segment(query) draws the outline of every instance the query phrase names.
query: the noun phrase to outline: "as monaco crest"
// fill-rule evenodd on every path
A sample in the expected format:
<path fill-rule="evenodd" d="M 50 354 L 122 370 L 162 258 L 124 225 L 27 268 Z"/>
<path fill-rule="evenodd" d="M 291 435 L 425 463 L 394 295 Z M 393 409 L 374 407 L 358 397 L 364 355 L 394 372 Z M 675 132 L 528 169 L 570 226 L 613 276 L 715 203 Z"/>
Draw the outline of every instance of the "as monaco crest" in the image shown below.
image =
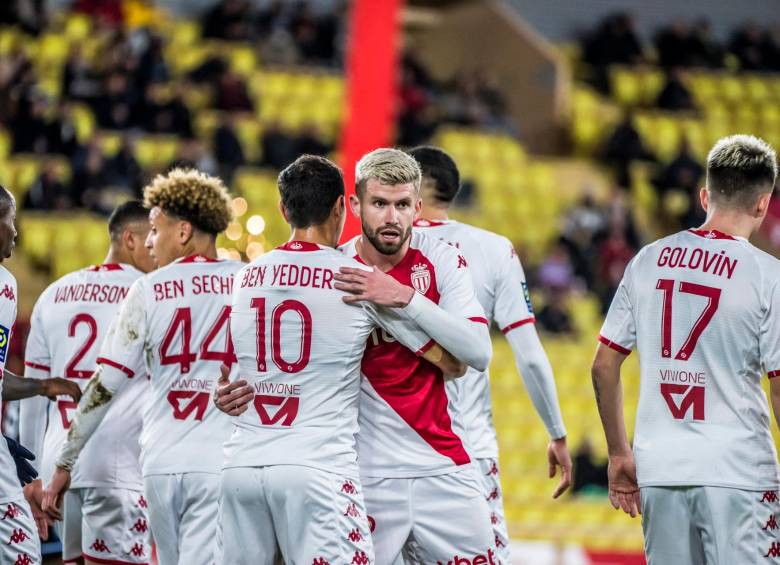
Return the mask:
<path fill-rule="evenodd" d="M 417 292 L 423 295 L 427 292 L 430 287 L 431 279 L 430 272 L 425 264 L 417 263 L 412 268 L 411 281 L 412 285 Z"/>

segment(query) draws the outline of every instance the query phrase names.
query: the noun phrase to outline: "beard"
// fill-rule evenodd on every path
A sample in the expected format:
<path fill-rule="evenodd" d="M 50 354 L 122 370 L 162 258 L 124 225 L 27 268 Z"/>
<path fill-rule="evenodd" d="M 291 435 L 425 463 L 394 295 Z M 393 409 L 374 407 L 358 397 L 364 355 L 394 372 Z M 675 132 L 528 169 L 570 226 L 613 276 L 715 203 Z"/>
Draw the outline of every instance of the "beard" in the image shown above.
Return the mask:
<path fill-rule="evenodd" d="M 366 224 L 362 222 L 362 226 L 363 232 L 374 248 L 382 254 L 387 255 L 394 255 L 402 248 L 411 235 L 412 227 L 410 226 L 404 231 L 400 226 L 392 225 L 384 225 L 372 231 Z M 399 238 L 397 243 L 389 243 L 383 242 L 380 238 L 380 234 L 384 232 L 393 232 L 399 234 Z"/>

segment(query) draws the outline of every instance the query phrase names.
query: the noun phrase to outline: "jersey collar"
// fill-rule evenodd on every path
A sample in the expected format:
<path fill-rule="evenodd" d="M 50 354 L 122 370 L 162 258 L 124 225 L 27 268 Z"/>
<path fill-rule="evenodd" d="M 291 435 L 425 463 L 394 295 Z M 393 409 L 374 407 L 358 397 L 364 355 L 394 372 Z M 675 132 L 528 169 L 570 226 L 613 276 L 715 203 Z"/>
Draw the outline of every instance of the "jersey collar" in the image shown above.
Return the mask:
<path fill-rule="evenodd" d="M 688 231 L 693 234 L 707 239 L 730 240 L 737 240 L 738 238 L 717 230 L 705 230 L 689 229 Z"/>
<path fill-rule="evenodd" d="M 309 242 L 299 241 L 289 241 L 282 245 L 276 248 L 278 250 L 296 252 L 303 252 L 318 251 L 322 248 L 317 244 Z"/>
<path fill-rule="evenodd" d="M 105 263 L 98 265 L 94 265 L 85 269 L 88 271 L 93 272 L 112 271 L 123 270 L 123 266 L 118 263 Z"/>
<path fill-rule="evenodd" d="M 436 227 L 446 225 L 450 223 L 450 220 L 445 220 L 441 221 L 424 219 L 423 217 L 418 219 L 413 222 L 413 227 L 423 228 L 428 227 Z"/>
<path fill-rule="evenodd" d="M 200 254 L 196 254 L 181 258 L 177 262 L 181 264 L 190 263 L 211 263 L 220 262 L 220 259 L 210 258 L 204 255 Z"/>

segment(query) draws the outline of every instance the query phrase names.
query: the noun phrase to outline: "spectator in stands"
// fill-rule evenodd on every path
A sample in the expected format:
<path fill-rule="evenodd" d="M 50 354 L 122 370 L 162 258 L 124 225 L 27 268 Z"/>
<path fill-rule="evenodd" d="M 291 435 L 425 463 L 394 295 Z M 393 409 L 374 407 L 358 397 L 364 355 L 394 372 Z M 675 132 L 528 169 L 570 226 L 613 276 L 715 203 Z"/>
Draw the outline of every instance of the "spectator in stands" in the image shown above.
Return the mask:
<path fill-rule="evenodd" d="M 108 129 L 127 129 L 134 125 L 133 120 L 135 116 L 134 109 L 135 101 L 131 93 L 131 88 L 127 76 L 121 72 L 115 71 L 110 74 L 105 82 L 105 93 L 97 99 L 94 106 L 96 120 L 101 127 Z"/>
<path fill-rule="evenodd" d="M 47 129 L 48 140 L 47 144 L 49 153 L 54 153 L 62 155 L 69 159 L 73 157 L 79 146 L 77 135 L 76 124 L 74 119 L 71 105 L 66 102 L 61 102 L 58 106 L 55 115 L 52 120 L 48 123 Z"/>
<path fill-rule="evenodd" d="M 37 179 L 29 188 L 24 197 L 22 205 L 24 209 L 37 210 L 63 210 L 73 208 L 74 202 L 70 189 L 61 181 L 59 169 L 55 161 L 46 161 Z"/>
<path fill-rule="evenodd" d="M 612 64 L 638 64 L 644 61 L 643 49 L 635 30 L 634 19 L 628 13 L 616 13 L 605 18 L 594 32 L 586 38 L 583 48 L 584 58 L 586 62 L 595 66 L 604 66 Z"/>
<path fill-rule="evenodd" d="M 690 42 L 688 50 L 692 66 L 710 68 L 722 68 L 724 52 L 719 42 L 714 38 L 709 20 L 705 18 L 701 18 L 695 22 L 691 31 Z"/>
<path fill-rule="evenodd" d="M 74 44 L 71 49 L 63 69 L 62 80 L 62 95 L 66 98 L 73 101 L 93 101 L 100 93 L 102 88 L 100 75 L 96 72 L 83 54 L 82 48 L 80 44 Z"/>
<path fill-rule="evenodd" d="M 146 130 L 155 133 L 175 134 L 185 138 L 191 138 L 193 135 L 191 114 L 188 108 L 182 100 L 182 86 L 176 86 L 174 93 L 169 92 L 168 86 L 153 83 L 146 91 L 142 115 L 138 118 L 143 119 L 143 123 Z"/>
<path fill-rule="evenodd" d="M 72 164 L 73 176 L 72 174 L 73 198 L 76 206 L 91 210 L 96 209 L 101 193 L 109 184 L 105 160 L 101 146 L 102 142 L 99 136 L 95 136 L 89 142 L 76 153 Z"/>
<path fill-rule="evenodd" d="M 236 41 L 244 41 L 250 39 L 251 21 L 250 5 L 244 0 L 223 0 L 206 12 L 202 20 L 203 37 Z"/>
<path fill-rule="evenodd" d="M 593 264 L 595 263 L 597 238 L 604 230 L 606 226 L 606 215 L 597 205 L 590 190 L 586 189 L 580 202 L 569 210 L 564 221 L 561 243 L 567 250 L 575 275 L 585 281 L 587 287 L 592 288 L 594 279 L 593 270 Z"/>
<path fill-rule="evenodd" d="M 681 18 L 677 18 L 670 26 L 662 29 L 656 36 L 655 41 L 656 48 L 658 52 L 658 59 L 661 66 L 668 68 L 688 66 L 691 62 L 690 57 L 690 48 L 691 37 L 689 28 L 687 22 Z"/>
<path fill-rule="evenodd" d="M 601 300 L 602 312 L 606 313 L 622 278 L 626 267 L 636 251 L 629 243 L 626 237 L 626 227 L 621 218 L 613 218 L 610 223 L 607 237 L 600 247 L 597 271 L 597 292 Z"/>
<path fill-rule="evenodd" d="M 539 328 L 542 332 L 555 335 L 565 335 L 570 337 L 574 337 L 576 333 L 567 305 L 567 293 L 562 290 L 546 290 L 545 294 L 546 298 L 543 306 L 540 311 L 536 314 L 536 321 Z"/>
<path fill-rule="evenodd" d="M 537 274 L 538 281 L 541 286 L 547 289 L 560 292 L 567 293 L 571 290 L 574 284 L 574 272 L 566 249 L 563 244 L 559 242 L 552 249 L 539 268 Z"/>
<path fill-rule="evenodd" d="M 296 139 L 284 132 L 278 123 L 272 122 L 263 133 L 261 138 L 262 152 L 262 160 L 261 164 L 279 170 L 283 169 L 297 158 L 298 154 L 298 149 Z"/>
<path fill-rule="evenodd" d="M 108 159 L 105 165 L 105 180 L 107 184 L 124 190 L 131 194 L 136 198 L 141 197 L 141 191 L 144 179 L 143 171 L 135 156 L 135 141 L 131 135 L 124 135 L 122 139 L 122 143 L 118 152 L 112 158 Z"/>
<path fill-rule="evenodd" d="M 115 28 L 121 26 L 123 21 L 122 4 L 121 0 L 75 0 L 73 3 L 73 10 L 87 14 L 100 21 L 102 25 L 110 26 Z"/>
<path fill-rule="evenodd" d="M 307 154 L 325 156 L 332 150 L 332 147 L 323 141 L 321 133 L 318 130 L 316 124 L 312 123 L 304 125 L 297 138 L 297 154 Z"/>
<path fill-rule="evenodd" d="M 11 128 L 13 139 L 13 152 L 20 152 L 42 154 L 47 153 L 49 149 L 49 139 L 47 123 L 45 118 L 48 106 L 47 100 L 40 95 L 31 93 L 26 97 L 23 93 L 18 101 L 16 114 L 11 121 Z M 28 96 L 32 97 L 31 101 Z"/>
<path fill-rule="evenodd" d="M 253 111 L 253 105 L 248 93 L 246 85 L 243 79 L 233 71 L 228 69 L 222 75 L 217 86 L 215 98 L 215 108 L 224 111 Z"/>
<path fill-rule="evenodd" d="M 595 489 L 606 492 L 608 486 L 607 471 L 607 462 L 596 462 L 594 451 L 590 440 L 586 437 L 577 449 L 573 459 L 574 469 L 574 481 L 572 489 L 573 494 L 580 493 L 585 490 Z"/>
<path fill-rule="evenodd" d="M 764 47 L 761 27 L 753 22 L 749 22 L 744 26 L 733 33 L 730 43 L 729 50 L 739 59 L 740 67 L 744 70 L 761 70 L 764 66 Z"/>
<path fill-rule="evenodd" d="M 206 147 L 203 142 L 198 139 L 193 138 L 185 141 L 180 144 L 177 155 L 173 163 L 169 165 L 168 169 L 177 168 L 193 168 L 211 175 L 218 175 L 220 174 L 217 162 L 213 155 Z"/>
<path fill-rule="evenodd" d="M 680 68 L 676 67 L 670 69 L 667 74 L 666 83 L 659 95 L 657 101 L 658 107 L 666 110 L 677 111 L 694 109 L 694 102 L 691 94 L 684 82 L 682 72 Z"/>
<path fill-rule="evenodd" d="M 607 140 L 602 149 L 602 156 L 605 162 L 613 168 L 618 185 L 627 189 L 630 184 L 630 164 L 636 160 L 655 160 L 654 156 L 646 147 L 639 133 L 634 125 L 633 116 L 630 111 L 626 111 L 622 120 Z"/>
<path fill-rule="evenodd" d="M 653 183 L 661 196 L 671 189 L 688 189 L 692 187 L 698 187 L 701 179 L 704 173 L 704 168 L 693 156 L 690 149 L 690 145 L 687 139 L 683 139 L 680 144 L 680 147 L 676 156 L 669 164 L 662 168 L 653 180 Z"/>
<path fill-rule="evenodd" d="M 149 84 L 157 82 L 166 82 L 170 77 L 170 73 L 164 57 L 163 44 L 162 38 L 155 34 L 147 33 L 145 35 L 146 47 L 143 51 L 140 57 L 138 69 L 136 75 L 136 81 L 140 90 L 144 91 Z"/>
<path fill-rule="evenodd" d="M 234 172 L 237 167 L 244 165 L 246 161 L 243 149 L 235 129 L 235 118 L 230 114 L 224 114 L 221 119 L 219 126 L 215 131 L 213 144 L 214 148 L 214 155 L 219 165 L 220 175 L 228 184 L 231 180 Z"/>

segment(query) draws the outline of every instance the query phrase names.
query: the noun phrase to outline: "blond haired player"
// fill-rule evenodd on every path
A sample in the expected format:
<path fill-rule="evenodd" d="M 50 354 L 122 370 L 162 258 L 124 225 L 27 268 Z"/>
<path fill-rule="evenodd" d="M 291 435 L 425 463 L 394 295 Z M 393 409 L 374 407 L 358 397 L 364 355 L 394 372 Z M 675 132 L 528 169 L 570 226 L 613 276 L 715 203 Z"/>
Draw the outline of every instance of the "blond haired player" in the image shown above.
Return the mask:
<path fill-rule="evenodd" d="M 36 525 L 32 510 L 22 491 L 14 460 L 5 441 L 0 441 L 0 517 L 0 563 L 19 565 L 37 565 L 41 564 L 40 545 L 36 531 Z M 0 265 L 0 393 L 3 401 L 19 400 L 39 395 L 54 399 L 61 395 L 67 395 L 77 402 L 81 395 L 78 385 L 61 378 L 28 380 L 13 374 L 5 369 L 12 329 L 16 320 L 17 308 L 17 287 L 15 279 L 8 270 Z M 16 204 L 13 195 L 0 185 L 0 262 L 10 257 L 14 249 L 17 232 L 15 228 Z"/>
<path fill-rule="evenodd" d="M 148 211 L 140 201 L 129 201 L 117 207 L 108 221 L 110 247 L 104 263 L 70 273 L 55 281 L 41 294 L 33 310 L 25 354 L 25 378 L 46 378 L 51 374 L 62 375 L 84 387 L 93 374 L 99 349 L 113 319 L 133 282 L 155 266 L 144 244 L 149 231 Z M 96 434 L 86 446 L 84 455 L 74 469 L 70 490 L 66 495 L 62 535 L 64 563 L 91 562 L 93 558 L 130 563 L 148 563 L 150 544 L 145 504 L 143 500 L 138 438 L 141 431 L 141 413 L 135 408 L 142 403 L 148 386 L 145 378 L 137 378 L 119 395 Z M 39 501 L 42 495 L 42 481 L 48 482 L 54 473 L 56 457 L 70 427 L 70 420 L 78 404 L 64 397 L 48 404 L 42 397 L 22 401 L 20 408 L 20 439 L 41 461 L 40 478 L 24 489 Z M 46 521 L 39 528 L 45 536 Z"/>
<path fill-rule="evenodd" d="M 208 565 L 214 562 L 217 504 L 223 444 L 229 434 L 230 420 L 208 402 L 221 363 L 231 366 L 236 362 L 229 331 L 230 303 L 234 276 L 243 264 L 216 258 L 216 237 L 231 221 L 230 198 L 221 180 L 194 170 L 175 169 L 165 175 L 159 175 L 144 190 L 144 201 L 149 210 L 151 229 L 146 244 L 159 268 L 134 282 L 102 346 L 96 372 L 73 419 L 68 437 L 57 459 L 57 470 L 44 495 L 44 509 L 57 516 L 62 496 L 77 458 L 113 403 L 117 393 L 132 380 L 149 374 L 151 387 L 143 411 L 143 431 L 141 437 L 142 473 L 151 529 L 161 565 Z"/>
<path fill-rule="evenodd" d="M 561 480 L 553 494 L 555 499 L 568 488 L 571 480 L 571 460 L 566 444 L 566 433 L 558 401 L 552 369 L 534 326 L 535 321 L 524 271 L 510 241 L 497 234 L 449 219 L 447 211 L 460 189 L 460 175 L 456 164 L 447 153 L 436 147 L 425 146 L 412 149 L 409 153 L 420 165 L 423 173 L 421 218 L 414 223 L 415 229 L 444 241 L 458 250 L 468 262 L 478 298 L 484 309 L 488 320 L 495 323 L 506 336 L 529 395 L 551 439 L 547 449 L 550 477 L 554 476 L 557 467 L 561 467 Z M 510 564 L 508 533 L 503 508 L 503 499 L 499 477 L 497 437 L 493 423 L 488 373 L 470 369 L 466 378 L 455 380 L 447 385 L 453 388 L 462 414 L 472 456 L 477 460 L 485 497 L 490 506 L 497 553 L 504 563 Z"/>
<path fill-rule="evenodd" d="M 343 302 L 344 293 L 334 288 L 334 276 L 342 266 L 367 269 L 336 250 L 346 215 L 343 180 L 339 167 L 321 157 L 302 156 L 278 175 L 282 212 L 292 229 L 291 240 L 245 266 L 236 277 L 231 324 L 241 377 L 249 381 L 254 406 L 238 415 L 232 436 L 226 444 L 220 508 L 220 539 L 225 540 L 218 562 L 234 564 L 273 564 L 277 543 L 286 563 L 366 564 L 375 562 L 359 473 L 355 446 L 360 388 L 360 362 L 369 333 L 379 325 L 409 347 L 430 359 L 442 357 L 442 353 L 416 325 L 404 320 L 398 312 L 364 303 L 349 305 Z M 441 364 L 443 368 L 461 366 L 452 359 Z"/>
<path fill-rule="evenodd" d="M 747 242 L 765 218 L 777 175 L 776 153 L 763 141 L 751 136 L 740 135 L 721 139 L 708 154 L 706 185 L 699 194 L 708 218 L 700 228 L 674 234 L 644 247 L 628 266 L 603 325 L 592 370 L 594 389 L 609 449 L 609 497 L 612 505 L 634 516 L 641 510 L 647 559 L 650 565 L 678 565 L 780 563 L 777 516 L 780 509 L 777 493 L 780 481 L 767 401 L 760 384 L 764 372 L 769 374 L 775 420 L 780 414 L 780 310 L 780 261 Z M 638 351 L 640 367 L 640 395 L 632 453 L 626 436 L 620 382 L 621 364 L 634 347 Z"/>
<path fill-rule="evenodd" d="M 394 563 L 404 551 L 408 560 L 423 563 L 498 563 L 488 504 L 483 495 L 480 478 L 469 452 L 462 417 L 439 369 L 413 353 L 386 332 L 375 329 L 367 343 L 362 362 L 362 392 L 360 400 L 358 458 L 366 505 L 371 518 L 377 563 Z M 342 248 L 346 254 L 389 274 L 396 283 L 393 287 L 358 269 L 342 269 L 338 287 L 355 295 L 351 299 L 385 304 L 388 296 L 395 297 L 395 305 L 455 358 L 481 372 L 488 367 L 491 351 L 487 320 L 475 294 L 467 260 L 454 248 L 411 228 L 420 211 L 421 168 L 411 156 L 394 149 L 378 149 L 364 156 L 356 166 L 356 195 L 349 200 L 354 213 L 360 217 L 363 233 Z"/>

